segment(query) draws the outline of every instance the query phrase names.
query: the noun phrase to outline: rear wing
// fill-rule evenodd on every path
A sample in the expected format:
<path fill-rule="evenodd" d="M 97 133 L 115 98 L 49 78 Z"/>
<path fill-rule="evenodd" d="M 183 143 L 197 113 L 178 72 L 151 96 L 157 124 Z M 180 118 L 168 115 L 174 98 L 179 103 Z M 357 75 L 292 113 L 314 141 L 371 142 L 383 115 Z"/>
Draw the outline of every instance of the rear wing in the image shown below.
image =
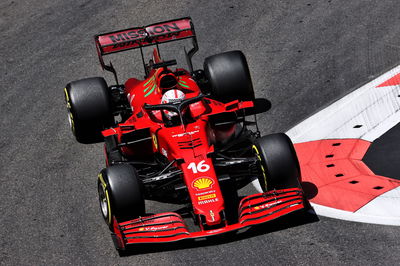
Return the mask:
<path fill-rule="evenodd" d="M 192 57 L 198 49 L 198 47 L 195 33 L 191 18 L 188 17 L 184 18 L 157 23 L 141 27 L 136 27 L 122 30 L 108 33 L 96 35 L 95 38 L 96 46 L 100 62 L 103 69 L 113 72 L 115 76 L 115 71 L 110 62 L 109 66 L 104 63 L 103 56 L 114 53 L 133 49 L 140 48 L 142 56 L 143 62 L 145 64 L 143 57 L 142 47 L 156 45 L 158 50 L 158 44 L 163 43 L 190 38 L 193 40 L 193 48 L 186 54 L 190 71 L 193 71 L 191 60 Z"/>

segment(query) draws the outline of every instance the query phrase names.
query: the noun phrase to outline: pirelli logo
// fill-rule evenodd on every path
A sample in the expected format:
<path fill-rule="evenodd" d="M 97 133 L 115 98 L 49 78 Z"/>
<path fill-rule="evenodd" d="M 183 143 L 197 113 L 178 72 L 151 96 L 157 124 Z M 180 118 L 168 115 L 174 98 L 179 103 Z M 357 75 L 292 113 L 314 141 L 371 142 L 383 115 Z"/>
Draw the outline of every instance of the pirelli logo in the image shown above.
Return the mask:
<path fill-rule="evenodd" d="M 207 194 L 209 195 L 199 196 L 198 199 L 199 201 L 204 200 L 206 200 L 216 198 L 216 194 Z"/>

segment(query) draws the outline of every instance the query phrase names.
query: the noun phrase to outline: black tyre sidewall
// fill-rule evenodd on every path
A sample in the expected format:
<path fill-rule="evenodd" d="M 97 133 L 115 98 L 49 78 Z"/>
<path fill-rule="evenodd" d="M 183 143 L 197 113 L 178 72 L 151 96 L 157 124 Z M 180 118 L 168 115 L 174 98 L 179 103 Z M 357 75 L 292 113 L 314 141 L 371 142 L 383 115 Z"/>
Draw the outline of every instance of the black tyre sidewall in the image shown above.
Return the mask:
<path fill-rule="evenodd" d="M 74 128 L 73 132 L 78 142 L 87 144 L 101 142 L 103 139 L 101 131 L 112 124 L 112 113 L 110 97 L 107 85 L 104 79 L 100 77 L 94 77 L 71 82 L 66 87 L 66 99 L 68 108 L 72 116 Z"/>
<path fill-rule="evenodd" d="M 265 136 L 258 139 L 255 144 L 261 158 L 261 162 L 264 168 L 267 179 L 268 190 L 275 189 L 280 189 L 300 187 L 301 174 L 300 172 L 299 163 L 292 143 L 289 137 L 282 133 L 278 133 Z"/>
<path fill-rule="evenodd" d="M 235 100 L 254 100 L 254 93 L 249 68 L 245 57 L 241 51 L 231 51 L 211 56 L 206 58 L 204 64 L 204 72 L 209 84 L 209 88 L 211 92 L 211 96 L 215 99 L 222 102 L 227 102 Z"/>
<path fill-rule="evenodd" d="M 109 215 L 115 216 L 118 222 L 121 222 L 134 219 L 145 214 L 145 203 L 142 191 L 143 191 L 143 185 L 141 181 L 138 177 L 136 169 L 129 165 L 114 165 L 100 171 L 106 185 L 110 202 L 111 212 Z M 107 223 L 111 226 L 105 217 Z"/>

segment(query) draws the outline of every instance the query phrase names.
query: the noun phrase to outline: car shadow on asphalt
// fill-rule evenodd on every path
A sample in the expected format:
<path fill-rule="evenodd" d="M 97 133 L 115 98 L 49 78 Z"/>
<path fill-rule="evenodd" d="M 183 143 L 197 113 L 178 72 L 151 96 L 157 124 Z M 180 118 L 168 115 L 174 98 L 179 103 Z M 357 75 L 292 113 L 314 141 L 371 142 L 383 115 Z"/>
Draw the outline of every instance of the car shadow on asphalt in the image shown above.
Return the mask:
<path fill-rule="evenodd" d="M 215 236 L 207 237 L 207 239 L 195 240 L 192 239 L 188 240 L 182 240 L 177 242 L 157 244 L 145 244 L 131 245 L 127 250 L 119 251 L 119 255 L 124 257 L 127 256 L 142 254 L 158 253 L 168 251 L 189 249 L 225 244 L 262 235 L 295 227 L 319 221 L 318 217 L 311 208 L 308 210 L 303 210 L 297 211 L 263 224 L 250 227 L 247 231 L 239 233 L 231 232 Z"/>

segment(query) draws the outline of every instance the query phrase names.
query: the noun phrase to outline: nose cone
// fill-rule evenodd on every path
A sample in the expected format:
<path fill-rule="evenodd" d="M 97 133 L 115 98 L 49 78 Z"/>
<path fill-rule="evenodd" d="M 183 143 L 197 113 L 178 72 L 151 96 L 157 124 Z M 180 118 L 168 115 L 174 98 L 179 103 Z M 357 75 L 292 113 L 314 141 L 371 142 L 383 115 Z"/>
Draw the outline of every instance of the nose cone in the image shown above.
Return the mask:
<path fill-rule="evenodd" d="M 210 225 L 215 225 L 221 223 L 221 218 L 219 214 L 220 213 L 214 213 L 211 209 L 208 214 L 205 215 L 206 219 L 206 221 L 207 225 L 212 226 Z"/>

